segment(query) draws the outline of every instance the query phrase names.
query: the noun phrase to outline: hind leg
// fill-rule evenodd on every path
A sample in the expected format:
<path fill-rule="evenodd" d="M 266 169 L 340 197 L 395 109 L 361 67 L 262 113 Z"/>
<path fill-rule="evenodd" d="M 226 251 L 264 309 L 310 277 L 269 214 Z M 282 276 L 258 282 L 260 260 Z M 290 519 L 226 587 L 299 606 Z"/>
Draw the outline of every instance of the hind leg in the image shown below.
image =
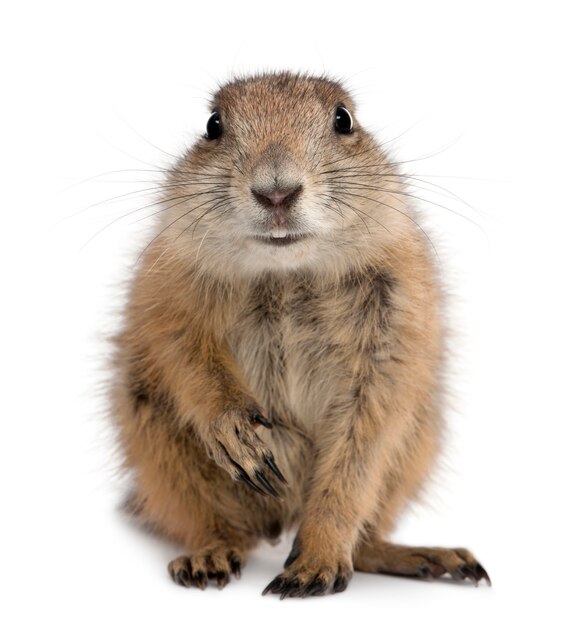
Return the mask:
<path fill-rule="evenodd" d="M 161 419 L 160 411 L 155 414 L 150 406 L 142 405 L 134 415 L 134 419 L 126 421 L 122 433 L 127 466 L 131 469 L 135 479 L 135 491 L 126 509 L 154 531 L 181 544 L 185 549 L 185 554 L 169 562 L 168 570 L 174 582 L 183 586 L 204 589 L 210 579 L 214 579 L 218 588 L 223 588 L 232 576 L 239 577 L 249 552 L 262 534 L 256 518 L 262 512 L 261 519 L 269 514 L 262 496 L 243 482 L 234 482 L 228 474 L 211 460 L 194 432 L 187 428 L 173 428 L 171 419 Z"/>
<path fill-rule="evenodd" d="M 220 590 L 229 582 L 232 576 L 239 578 L 249 552 L 259 540 L 254 528 L 245 524 L 241 510 L 246 498 L 253 499 L 256 495 L 236 492 L 250 489 L 244 485 L 234 485 L 227 475 L 214 476 L 210 482 L 221 496 L 213 499 L 211 485 L 204 485 L 204 471 L 200 471 L 196 484 L 181 483 L 174 475 L 171 481 L 162 475 L 157 476 L 155 486 L 149 481 L 145 485 L 142 477 L 142 484 L 147 490 L 140 516 L 162 534 L 176 541 L 185 548 L 185 553 L 168 563 L 168 571 L 173 581 L 182 586 L 205 589 L 209 580 L 214 580 Z M 190 461 L 193 471 L 197 463 Z M 217 478 L 225 482 L 219 486 Z M 175 457 L 173 471 L 177 470 Z"/>
<path fill-rule="evenodd" d="M 417 433 L 417 437 L 402 456 L 399 463 L 387 474 L 383 496 L 374 521 L 367 526 L 367 533 L 362 535 L 354 553 L 354 569 L 358 571 L 429 579 L 438 578 L 447 575 L 458 581 L 467 579 L 478 585 L 479 580 L 485 580 L 490 586 L 491 582 L 485 569 L 468 550 L 461 548 L 433 548 L 404 546 L 385 541 L 381 538 L 391 532 L 401 511 L 419 490 L 425 477 L 429 472 L 438 447 L 438 435 L 434 428 L 426 427 Z M 429 425 L 438 423 L 438 415 L 427 413 L 424 424 Z"/>
<path fill-rule="evenodd" d="M 478 585 L 479 580 L 485 579 L 490 586 L 491 582 L 486 571 L 483 567 L 468 550 L 461 548 L 448 549 L 443 548 L 410 547 L 390 543 L 375 538 L 359 545 L 354 561 L 354 568 L 359 571 L 373 573 L 379 573 L 428 579 L 438 578 L 447 574 L 455 580 L 460 581 L 467 579 Z"/>

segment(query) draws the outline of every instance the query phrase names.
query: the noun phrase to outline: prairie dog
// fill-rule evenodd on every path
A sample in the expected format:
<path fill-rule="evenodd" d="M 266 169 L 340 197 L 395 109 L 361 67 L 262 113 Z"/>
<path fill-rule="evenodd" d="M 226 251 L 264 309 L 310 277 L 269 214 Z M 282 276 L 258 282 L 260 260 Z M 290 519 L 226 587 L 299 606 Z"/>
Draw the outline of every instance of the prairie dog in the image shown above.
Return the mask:
<path fill-rule="evenodd" d="M 345 590 L 354 570 L 427 578 L 449 575 L 458 580 L 490 580 L 485 570 L 466 549 L 405 547 L 386 541 L 399 513 L 420 489 L 438 451 L 442 425 L 440 401 L 443 348 L 439 285 L 426 237 L 417 225 L 398 171 L 372 137 L 358 124 L 351 96 L 333 80 L 281 72 L 234 80 L 215 93 L 205 135 L 173 166 L 163 187 L 156 235 L 145 251 L 131 287 L 122 330 L 116 340 L 113 410 L 125 463 L 135 482 L 130 508 L 150 526 L 183 545 L 186 553 L 170 562 L 168 570 L 175 583 L 205 589 L 210 578 L 221 588 L 242 570 L 249 552 L 261 538 L 274 540 L 283 530 L 298 528 L 295 540 L 282 572 L 263 591 L 284 597 L 317 595 Z"/>

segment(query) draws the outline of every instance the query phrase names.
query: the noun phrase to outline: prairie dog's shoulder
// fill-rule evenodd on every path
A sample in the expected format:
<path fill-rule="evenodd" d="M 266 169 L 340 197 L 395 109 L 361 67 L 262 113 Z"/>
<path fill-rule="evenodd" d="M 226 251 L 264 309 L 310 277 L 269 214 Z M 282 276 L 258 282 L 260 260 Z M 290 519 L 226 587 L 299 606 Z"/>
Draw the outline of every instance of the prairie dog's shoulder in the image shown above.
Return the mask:
<path fill-rule="evenodd" d="M 203 272 L 178 255 L 162 254 L 166 249 L 163 243 L 159 249 L 148 250 L 133 277 L 125 309 L 124 328 L 118 338 L 123 342 L 130 342 L 135 346 L 147 346 L 182 343 L 206 343 L 223 336 L 242 302 L 246 300 L 249 286 L 246 280 L 230 281 L 223 276 Z"/>

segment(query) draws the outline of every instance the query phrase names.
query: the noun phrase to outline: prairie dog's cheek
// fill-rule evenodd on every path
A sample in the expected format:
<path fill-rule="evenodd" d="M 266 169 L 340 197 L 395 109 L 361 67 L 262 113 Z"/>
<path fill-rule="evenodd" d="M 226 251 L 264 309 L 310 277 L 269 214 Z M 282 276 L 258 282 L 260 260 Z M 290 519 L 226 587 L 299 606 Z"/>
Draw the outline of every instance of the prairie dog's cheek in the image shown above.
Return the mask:
<path fill-rule="evenodd" d="M 326 207 L 316 204 L 303 208 L 298 217 L 307 230 L 320 236 L 324 236 L 332 232 L 341 226 L 342 219 L 340 214 Z"/>

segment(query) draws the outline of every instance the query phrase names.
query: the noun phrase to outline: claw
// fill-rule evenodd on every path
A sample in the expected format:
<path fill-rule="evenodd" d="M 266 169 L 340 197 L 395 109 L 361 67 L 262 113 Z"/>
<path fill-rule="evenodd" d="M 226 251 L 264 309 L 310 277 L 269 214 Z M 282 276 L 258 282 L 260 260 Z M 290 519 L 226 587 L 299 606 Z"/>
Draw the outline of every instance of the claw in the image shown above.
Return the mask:
<path fill-rule="evenodd" d="M 185 569 L 181 569 L 178 573 L 178 583 L 185 587 L 190 587 L 192 582 L 192 580 L 189 572 Z"/>
<path fill-rule="evenodd" d="M 335 581 L 333 586 L 332 593 L 339 593 L 344 591 L 347 587 L 349 582 L 347 577 L 343 576 L 338 576 Z"/>
<path fill-rule="evenodd" d="M 195 572 L 192 578 L 193 582 L 196 586 L 202 590 L 206 589 L 208 579 L 206 575 L 203 571 L 199 570 L 200 571 Z"/>
<path fill-rule="evenodd" d="M 287 481 L 277 466 L 272 455 L 273 454 L 265 454 L 263 458 L 264 461 L 273 472 L 279 480 L 285 484 L 288 484 Z"/>
<path fill-rule="evenodd" d="M 273 428 L 273 424 L 260 413 L 256 412 L 258 413 L 254 413 L 251 417 L 251 421 L 264 427 L 268 429 L 272 429 Z"/>
<path fill-rule="evenodd" d="M 245 483 L 256 492 L 264 496 L 268 495 L 251 480 L 247 473 L 239 466 L 239 471 L 237 475 L 237 479 Z"/>
<path fill-rule="evenodd" d="M 219 590 L 223 589 L 225 586 L 230 580 L 229 574 L 227 572 L 223 571 L 218 571 L 216 574 L 217 586 Z"/>
<path fill-rule="evenodd" d="M 231 456 L 228 452 L 225 446 L 220 442 L 218 442 L 224 453 L 228 458 L 230 462 L 237 469 L 237 473 L 234 479 L 241 481 L 245 483 L 252 489 L 258 493 L 266 496 L 267 494 L 255 484 L 252 481 L 247 473 L 242 466 L 237 463 Z"/>
<path fill-rule="evenodd" d="M 488 574 L 481 564 L 477 563 L 475 567 L 475 569 L 477 576 L 478 580 L 485 579 L 489 587 L 492 584 L 490 578 Z"/>
<path fill-rule="evenodd" d="M 231 570 L 236 579 L 240 579 L 241 575 L 241 562 L 239 558 L 235 556 L 232 556 L 229 561 Z"/>
<path fill-rule="evenodd" d="M 280 592 L 283 588 L 285 584 L 286 580 L 280 575 L 270 582 L 264 590 L 263 589 L 262 595 L 265 595 L 269 593 L 273 593 L 275 594 Z"/>
<path fill-rule="evenodd" d="M 327 587 L 326 582 L 320 578 L 316 577 L 309 584 L 303 591 L 301 594 L 301 597 L 305 597 L 311 595 L 323 595 Z"/>
<path fill-rule="evenodd" d="M 296 579 L 290 579 L 284 587 L 282 591 L 280 596 L 280 600 L 282 600 L 289 596 L 293 597 L 297 596 L 300 591 L 300 582 Z"/>
<path fill-rule="evenodd" d="M 277 498 L 281 498 L 281 496 L 269 482 L 261 471 L 255 471 L 255 477 L 268 492 L 273 496 Z"/>
<path fill-rule="evenodd" d="M 478 586 L 478 579 L 476 573 L 473 568 L 469 565 L 463 565 L 460 569 L 464 577 L 467 578 L 473 582 L 475 586 Z"/>

